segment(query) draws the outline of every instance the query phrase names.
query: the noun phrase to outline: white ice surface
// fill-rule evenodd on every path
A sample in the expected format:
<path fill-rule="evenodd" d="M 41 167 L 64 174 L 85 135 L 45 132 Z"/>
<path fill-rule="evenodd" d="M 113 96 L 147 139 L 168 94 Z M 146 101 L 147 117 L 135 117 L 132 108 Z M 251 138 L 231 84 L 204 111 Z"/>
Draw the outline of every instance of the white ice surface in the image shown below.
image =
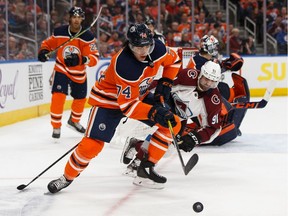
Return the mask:
<path fill-rule="evenodd" d="M 92 161 L 88 167 L 69 187 L 54 195 L 49 194 L 46 186 L 48 182 L 62 175 L 68 156 L 63 159 L 23 190 L 19 191 L 15 188 L 21 184 L 27 184 L 66 152 L 74 146 L 81 140 L 81 136 L 67 127 L 62 127 L 62 136 L 60 142 L 54 143 L 51 137 L 51 129 L 49 115 L 21 122 L 0 128 L 0 162 L 1 166 L 0 179 L 0 216 L 116 216 L 194 216 L 288 216 L 288 159 L 287 155 L 288 139 L 287 97 L 273 97 L 264 109 L 249 110 L 241 126 L 242 136 L 230 143 L 220 147 L 199 147 L 192 151 L 199 153 L 199 164 L 186 176 L 184 175 L 176 152 L 172 152 L 171 156 L 163 158 L 155 169 L 168 178 L 165 188 L 161 190 L 145 189 L 132 184 L 132 178 L 121 175 L 125 168 L 119 161 L 122 149 L 111 148 L 108 143 L 99 156 Z M 192 209 L 192 204 L 198 201 L 203 202 L 204 210 L 200 213 L 195 213 Z M 89 109 L 85 111 L 82 123 L 86 123 Z M 184 161 L 188 160 L 192 153 L 183 153 Z M 67 121 L 70 112 L 65 112 L 63 123 Z"/>

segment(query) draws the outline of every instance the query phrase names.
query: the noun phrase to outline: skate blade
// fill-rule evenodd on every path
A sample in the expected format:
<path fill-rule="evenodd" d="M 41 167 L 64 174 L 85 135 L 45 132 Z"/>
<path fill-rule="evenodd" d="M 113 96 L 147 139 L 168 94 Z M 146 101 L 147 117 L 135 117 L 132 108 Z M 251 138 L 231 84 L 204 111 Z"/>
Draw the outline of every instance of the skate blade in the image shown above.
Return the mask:
<path fill-rule="evenodd" d="M 163 189 L 164 187 L 164 183 L 157 183 L 147 178 L 143 178 L 136 176 L 133 182 L 134 185 L 141 186 L 146 188 L 155 189 Z"/>

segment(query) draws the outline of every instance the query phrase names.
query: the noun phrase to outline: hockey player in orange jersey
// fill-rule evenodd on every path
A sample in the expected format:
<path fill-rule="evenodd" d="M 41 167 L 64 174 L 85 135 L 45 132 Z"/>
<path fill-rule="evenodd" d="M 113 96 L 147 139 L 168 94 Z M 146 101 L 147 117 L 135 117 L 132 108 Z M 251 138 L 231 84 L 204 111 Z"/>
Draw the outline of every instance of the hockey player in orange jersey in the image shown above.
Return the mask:
<path fill-rule="evenodd" d="M 123 49 L 113 56 L 110 64 L 104 73 L 95 84 L 92 88 L 88 102 L 92 106 L 89 117 L 87 129 L 84 137 L 72 154 L 65 168 L 64 175 L 59 178 L 52 181 L 48 184 L 48 189 L 51 193 L 55 193 L 68 186 L 88 165 L 90 161 L 101 152 L 105 142 L 109 143 L 113 136 L 116 128 L 123 117 L 133 118 L 142 122 L 150 126 L 157 125 L 158 129 L 152 134 L 149 147 L 138 169 L 137 176 L 134 180 L 133 184 L 156 188 L 163 188 L 166 178 L 158 174 L 154 169 L 155 164 L 162 158 L 172 141 L 172 137 L 168 127 L 168 120 L 172 124 L 175 135 L 180 131 L 181 125 L 179 117 L 173 114 L 170 109 L 162 104 L 160 98 L 168 101 L 173 81 L 180 67 L 181 62 L 177 53 L 164 45 L 161 41 L 154 39 L 149 28 L 144 24 L 133 24 L 129 26 L 127 34 L 127 41 Z M 163 75 L 159 80 L 154 94 L 150 93 L 148 89 L 156 74 L 160 66 L 164 66 Z"/>
<path fill-rule="evenodd" d="M 68 93 L 68 86 L 70 86 L 71 92 L 70 94 L 73 98 L 71 109 L 71 114 L 67 126 L 81 133 L 85 133 L 85 129 L 79 122 L 83 112 L 86 100 L 87 92 L 87 83 L 86 66 L 92 67 L 97 64 L 99 55 L 96 46 L 96 39 L 90 31 L 87 31 L 77 38 L 76 38 L 65 45 L 59 48 L 56 54 L 56 61 L 53 73 L 52 96 L 50 110 L 51 122 L 53 129 L 52 138 L 60 138 L 62 122 L 62 118 L 66 96 Z M 65 25 L 55 29 L 54 34 L 42 42 L 38 55 L 38 60 L 45 63 L 49 58 L 48 53 L 54 50 L 61 45 L 66 42 L 76 34 L 83 30 L 81 24 L 85 17 L 85 15 L 82 9 L 78 7 L 72 7 L 69 12 L 70 16 L 69 25 Z"/>

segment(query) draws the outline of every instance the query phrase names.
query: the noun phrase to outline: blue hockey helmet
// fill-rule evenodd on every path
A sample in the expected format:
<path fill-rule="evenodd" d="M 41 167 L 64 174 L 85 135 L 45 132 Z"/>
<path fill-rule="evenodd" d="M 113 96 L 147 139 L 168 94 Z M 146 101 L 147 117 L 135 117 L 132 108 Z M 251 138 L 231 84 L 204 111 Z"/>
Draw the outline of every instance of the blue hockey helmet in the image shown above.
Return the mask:
<path fill-rule="evenodd" d="M 154 42 L 152 33 L 150 29 L 144 24 L 131 24 L 128 29 L 127 36 L 127 38 L 129 42 L 132 46 L 142 47 L 145 46 L 152 45 L 153 43 Z"/>

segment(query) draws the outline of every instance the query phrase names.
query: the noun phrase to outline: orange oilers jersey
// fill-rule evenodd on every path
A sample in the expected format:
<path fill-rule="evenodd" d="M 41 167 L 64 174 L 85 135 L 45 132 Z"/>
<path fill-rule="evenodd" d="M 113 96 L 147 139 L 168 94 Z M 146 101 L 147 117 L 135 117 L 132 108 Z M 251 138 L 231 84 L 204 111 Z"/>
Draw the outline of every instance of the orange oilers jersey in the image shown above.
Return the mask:
<path fill-rule="evenodd" d="M 68 55 L 72 53 L 78 53 L 81 63 L 82 61 L 82 56 L 88 57 L 90 60 L 88 64 L 86 64 L 91 67 L 96 65 L 99 59 L 99 54 L 96 45 L 96 39 L 90 31 L 87 31 L 80 36 L 81 37 L 76 38 L 62 47 L 57 50 L 56 57 L 56 62 L 54 70 L 65 74 L 72 80 L 77 83 L 83 83 L 86 79 L 87 75 L 85 70 L 87 65 L 83 64 L 72 67 L 67 67 L 64 62 L 64 58 Z M 40 50 L 45 49 L 50 51 L 54 50 L 59 46 L 69 40 L 73 36 L 70 32 L 68 24 L 55 29 L 54 34 L 42 42 Z"/>
<path fill-rule="evenodd" d="M 162 77 L 174 79 L 181 65 L 180 59 L 176 52 L 168 48 L 160 40 L 155 40 L 155 46 L 150 56 L 152 60 L 148 62 L 148 55 L 145 61 L 141 62 L 136 59 L 128 46 L 127 46 L 114 55 L 110 64 L 102 75 L 92 88 L 88 102 L 90 105 L 113 109 L 121 109 L 124 115 L 130 118 L 141 120 L 148 120 L 148 113 L 151 107 L 152 106 L 142 102 L 143 98 L 148 94 L 148 88 L 152 82 L 161 64 L 164 68 Z"/>

